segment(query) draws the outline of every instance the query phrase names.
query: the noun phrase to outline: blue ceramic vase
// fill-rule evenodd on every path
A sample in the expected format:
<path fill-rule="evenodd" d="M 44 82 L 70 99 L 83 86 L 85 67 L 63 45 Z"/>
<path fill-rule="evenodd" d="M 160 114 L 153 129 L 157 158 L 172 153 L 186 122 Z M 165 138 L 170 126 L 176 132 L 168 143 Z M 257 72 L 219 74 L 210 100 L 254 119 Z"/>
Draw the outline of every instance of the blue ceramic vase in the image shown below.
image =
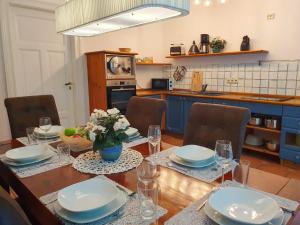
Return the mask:
<path fill-rule="evenodd" d="M 101 158 L 105 161 L 113 161 L 117 160 L 120 156 L 122 152 L 122 145 L 120 145 L 112 147 L 99 150 L 99 152 L 101 156 Z"/>

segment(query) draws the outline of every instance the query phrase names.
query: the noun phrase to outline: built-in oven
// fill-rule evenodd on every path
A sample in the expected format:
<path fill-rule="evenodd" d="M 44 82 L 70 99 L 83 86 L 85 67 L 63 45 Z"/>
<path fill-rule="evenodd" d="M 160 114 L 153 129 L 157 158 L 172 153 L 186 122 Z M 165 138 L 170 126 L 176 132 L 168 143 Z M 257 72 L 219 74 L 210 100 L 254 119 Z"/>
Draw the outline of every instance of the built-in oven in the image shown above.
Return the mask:
<path fill-rule="evenodd" d="M 131 97 L 136 96 L 136 80 L 107 80 L 107 107 L 110 108 L 115 108 L 119 109 L 122 114 L 125 114 L 129 100 Z"/>

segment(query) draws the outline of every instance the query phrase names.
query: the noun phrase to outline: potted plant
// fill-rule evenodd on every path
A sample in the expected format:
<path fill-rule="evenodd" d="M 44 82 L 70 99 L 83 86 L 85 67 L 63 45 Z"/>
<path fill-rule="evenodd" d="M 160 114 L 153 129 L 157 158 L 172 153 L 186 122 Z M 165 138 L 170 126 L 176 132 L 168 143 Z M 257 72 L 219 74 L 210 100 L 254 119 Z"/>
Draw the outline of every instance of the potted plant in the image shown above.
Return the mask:
<path fill-rule="evenodd" d="M 226 42 L 225 40 L 219 38 L 215 38 L 210 42 L 210 46 L 212 49 L 213 53 L 218 53 L 223 49 L 224 49 Z"/>
<path fill-rule="evenodd" d="M 104 110 L 99 110 L 95 109 L 93 113 L 91 113 L 90 120 L 87 124 L 85 128 L 85 134 L 87 138 L 93 142 L 93 151 L 99 151 L 102 159 L 106 161 L 113 161 L 117 160 L 120 156 L 122 151 L 122 142 L 126 141 L 129 138 L 125 132 L 130 125 L 128 121 L 125 116 L 121 115 L 119 110 L 115 108 L 109 109 L 105 112 Z"/>

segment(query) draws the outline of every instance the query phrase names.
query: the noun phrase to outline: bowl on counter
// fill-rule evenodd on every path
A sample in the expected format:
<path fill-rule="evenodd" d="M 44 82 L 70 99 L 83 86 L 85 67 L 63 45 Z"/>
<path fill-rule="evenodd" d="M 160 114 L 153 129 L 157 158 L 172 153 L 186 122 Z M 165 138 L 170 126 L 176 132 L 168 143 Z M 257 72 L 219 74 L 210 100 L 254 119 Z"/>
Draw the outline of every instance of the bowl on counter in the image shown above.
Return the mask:
<path fill-rule="evenodd" d="M 252 134 L 248 134 L 245 141 L 245 144 L 253 146 L 260 146 L 264 145 L 264 142 L 262 138 L 258 136 Z"/>
<path fill-rule="evenodd" d="M 274 140 L 270 140 L 272 141 L 266 141 L 266 147 L 269 151 L 273 151 L 275 152 L 279 150 L 279 142 Z"/>
<path fill-rule="evenodd" d="M 273 129 L 279 129 L 279 121 L 280 120 L 271 118 L 267 118 L 264 120 L 264 124 L 266 128 Z"/>
<path fill-rule="evenodd" d="M 119 48 L 119 51 L 122 52 L 128 53 L 131 52 L 131 48 Z"/>

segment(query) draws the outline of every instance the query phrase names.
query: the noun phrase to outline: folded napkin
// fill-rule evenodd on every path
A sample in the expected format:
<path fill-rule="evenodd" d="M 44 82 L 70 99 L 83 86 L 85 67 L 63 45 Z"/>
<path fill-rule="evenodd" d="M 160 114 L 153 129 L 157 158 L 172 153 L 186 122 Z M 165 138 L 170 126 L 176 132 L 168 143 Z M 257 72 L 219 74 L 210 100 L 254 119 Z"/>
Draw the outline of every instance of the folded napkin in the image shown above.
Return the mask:
<path fill-rule="evenodd" d="M 34 131 L 37 135 L 48 136 L 57 136 L 64 131 L 64 127 L 60 126 L 59 126 L 53 125 L 55 126 L 51 126 L 50 130 L 46 132 L 43 130 L 37 127 L 37 129 L 36 127 Z"/>

